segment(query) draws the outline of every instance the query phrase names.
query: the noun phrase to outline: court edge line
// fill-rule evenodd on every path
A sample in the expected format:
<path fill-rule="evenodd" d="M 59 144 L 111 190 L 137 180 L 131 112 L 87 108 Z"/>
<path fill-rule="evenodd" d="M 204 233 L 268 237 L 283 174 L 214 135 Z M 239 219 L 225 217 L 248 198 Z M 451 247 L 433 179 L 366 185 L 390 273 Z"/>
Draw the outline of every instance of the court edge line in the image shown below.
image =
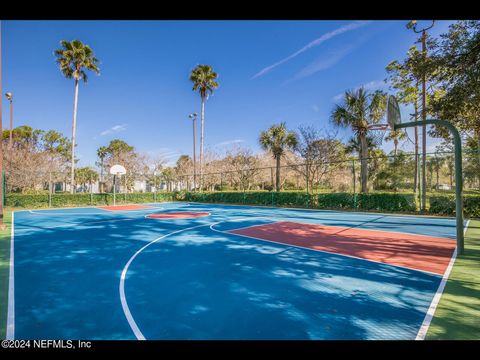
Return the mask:
<path fill-rule="evenodd" d="M 37 210 L 25 210 L 32 214 L 36 215 L 57 216 L 68 216 L 95 215 L 101 215 L 106 214 L 103 212 L 79 213 L 71 214 L 73 213 L 67 214 L 43 214 L 35 212 Z M 105 211 L 109 211 L 109 213 L 128 213 L 144 211 L 151 211 L 164 210 L 167 208 L 159 207 L 148 207 L 150 208 L 135 210 L 103 210 Z M 58 208 L 58 209 L 47 209 L 49 210 L 63 210 L 62 208 Z M 75 208 L 65 208 L 65 210 L 72 209 L 77 209 Z M 102 210 L 104 209 L 99 209 Z"/>
<path fill-rule="evenodd" d="M 377 215 L 386 215 L 393 218 L 396 217 L 400 218 L 407 217 L 416 217 L 441 220 L 448 220 L 455 221 L 455 217 L 443 217 L 436 215 L 425 215 L 403 214 L 388 213 L 378 212 L 356 211 L 345 211 L 325 209 L 318 209 L 300 208 L 267 206 L 242 204 L 216 203 L 194 202 L 187 202 L 190 204 L 219 205 L 231 206 L 236 207 L 250 207 L 262 209 L 284 209 L 301 211 L 306 210 L 306 211 L 323 212 L 331 212 L 343 214 L 354 214 Z"/>
<path fill-rule="evenodd" d="M 99 207 L 95 206 L 80 206 L 78 207 L 63 207 L 36 209 L 31 209 L 15 210 L 16 212 L 35 211 L 41 211 L 58 210 L 77 209 L 95 209 Z M 145 204 L 157 204 L 176 203 L 183 203 L 179 201 L 164 201 L 166 202 L 148 203 Z"/>
<path fill-rule="evenodd" d="M 216 225 L 223 222 L 236 221 L 241 221 L 239 220 L 227 220 L 221 222 L 212 224 L 210 227 L 211 230 L 221 233 L 225 234 L 229 234 L 261 241 L 273 243 L 280 245 L 311 251 L 323 253 L 356 259 L 359 260 L 381 264 L 387 266 L 391 266 L 396 268 L 424 273 L 438 277 L 442 276 L 440 274 L 425 270 L 421 270 L 408 267 L 391 264 L 382 262 L 344 254 L 321 250 L 304 247 L 296 245 L 283 243 L 265 239 L 258 238 L 246 235 L 238 234 L 228 231 L 223 231 L 215 229 L 212 226 Z M 235 228 L 230 231 L 236 230 Z"/>
<path fill-rule="evenodd" d="M 125 284 L 126 276 L 129 267 L 135 258 L 148 247 L 158 241 L 167 237 L 178 233 L 196 228 L 212 225 L 216 223 L 206 223 L 208 224 L 203 224 L 185 228 L 168 233 L 157 238 L 145 245 L 141 248 L 129 259 L 121 273 L 119 288 L 120 299 L 123 311 L 126 318 L 134 334 L 138 340 L 146 340 L 143 334 L 140 330 L 133 317 L 128 306 L 125 293 Z"/>
<path fill-rule="evenodd" d="M 373 229 L 363 228 L 359 226 L 345 227 L 340 226 L 336 225 L 332 225 L 309 223 L 290 221 L 278 221 L 281 222 L 289 222 L 302 224 L 309 225 L 317 225 L 329 227 L 334 227 L 343 229 L 342 231 L 354 230 L 358 229 L 361 230 L 378 232 L 393 233 L 423 237 L 433 238 L 438 239 L 442 239 L 454 241 L 456 239 L 453 239 L 449 237 L 428 235 L 412 233 L 399 231 L 381 230 L 375 228 Z M 380 218 L 371 221 L 368 223 L 373 223 L 377 220 L 382 219 Z"/>
<path fill-rule="evenodd" d="M 14 211 L 12 211 L 11 226 L 11 237 L 10 252 L 9 275 L 8 302 L 7 319 L 6 340 L 13 340 L 15 335 L 15 306 L 14 299 L 15 301 L 14 292 Z"/>
<path fill-rule="evenodd" d="M 46 230 L 54 229 L 59 228 L 71 227 L 87 225 L 100 223 L 111 222 L 127 221 L 132 220 L 138 220 L 142 218 L 124 218 L 122 219 L 115 219 L 105 220 L 93 221 L 81 223 L 69 223 L 62 225 L 53 226 L 47 227 L 27 227 L 19 229 L 17 229 L 17 232 L 29 231 Z"/>
<path fill-rule="evenodd" d="M 371 231 L 385 232 L 390 233 L 395 233 L 407 235 L 420 236 L 441 239 L 451 240 L 455 240 L 455 238 L 442 236 L 436 236 L 420 234 L 400 231 L 385 230 L 375 229 L 370 229 L 362 227 L 361 226 L 366 223 L 372 223 L 385 217 L 383 215 L 375 219 L 362 222 L 362 224 L 349 227 L 334 225 L 308 223 L 296 221 L 283 220 L 279 220 L 279 222 L 290 222 L 303 224 L 310 225 L 320 225 L 340 228 L 345 230 L 356 229 Z M 323 210 L 308 209 L 304 209 L 306 210 L 319 211 Z M 213 211 L 228 211 L 226 210 L 210 210 Z M 431 226 L 426 224 L 423 226 Z M 271 208 L 274 209 L 280 209 L 278 208 Z M 267 218 L 267 216 L 261 216 Z M 280 218 L 284 218 L 281 215 Z M 395 218 L 394 216 L 389 218 Z M 259 218 L 258 216 L 254 218 Z M 330 214 L 333 215 L 335 214 Z"/>
<path fill-rule="evenodd" d="M 154 215 L 156 214 L 147 214 L 143 216 L 145 219 L 162 220 L 173 220 L 171 219 L 173 218 L 155 218 L 149 217 L 147 216 Z M 207 215 L 197 216 L 199 217 L 183 218 L 185 220 L 186 220 L 205 217 L 211 216 L 211 212 L 207 212 Z M 181 213 L 181 211 L 171 211 L 174 213 Z M 174 220 L 182 220 L 182 217 L 177 219 L 173 219 Z M 165 212 L 165 214 L 168 214 L 168 212 Z M 188 211 L 182 211 L 185 212 L 190 212 Z"/>
<path fill-rule="evenodd" d="M 457 247 L 444 274 L 437 290 L 434 296 L 420 328 L 415 339 L 416 340 L 424 340 L 428 332 L 429 327 L 434 317 L 435 312 L 441 299 L 445 287 L 454 264 L 456 260 L 457 254 Z M 470 221 L 468 220 L 464 230 L 464 234 L 466 234 Z"/>

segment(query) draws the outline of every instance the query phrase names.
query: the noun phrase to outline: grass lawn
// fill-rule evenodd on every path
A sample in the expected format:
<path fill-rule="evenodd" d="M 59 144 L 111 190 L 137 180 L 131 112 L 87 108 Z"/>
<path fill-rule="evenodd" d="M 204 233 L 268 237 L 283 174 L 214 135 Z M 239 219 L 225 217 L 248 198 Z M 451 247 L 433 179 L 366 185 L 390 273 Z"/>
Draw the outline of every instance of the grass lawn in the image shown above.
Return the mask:
<path fill-rule="evenodd" d="M 428 340 L 455 339 L 476 340 L 480 339 L 480 220 L 472 220 L 467 231 L 465 239 L 465 254 L 457 258 L 441 299 L 433 318 L 426 339 Z"/>
<path fill-rule="evenodd" d="M 4 339 L 6 335 L 7 310 L 8 302 L 8 289 L 9 267 L 10 248 L 11 228 L 11 210 L 7 209 L 4 209 L 4 222 L 6 226 L 5 230 L 0 231 L 0 339 Z"/>

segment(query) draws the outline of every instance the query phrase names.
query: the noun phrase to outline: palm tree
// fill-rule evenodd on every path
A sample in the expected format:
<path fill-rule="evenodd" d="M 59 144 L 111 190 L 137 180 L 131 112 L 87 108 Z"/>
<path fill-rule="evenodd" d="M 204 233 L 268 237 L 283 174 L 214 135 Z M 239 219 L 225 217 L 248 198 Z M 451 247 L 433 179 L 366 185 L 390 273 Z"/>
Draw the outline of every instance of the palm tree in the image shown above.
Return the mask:
<path fill-rule="evenodd" d="M 260 135 L 259 142 L 260 146 L 265 150 L 271 151 L 276 162 L 276 191 L 280 192 L 280 167 L 281 159 L 287 149 L 295 149 L 298 143 L 297 133 L 287 130 L 285 123 L 273 124 L 267 131 L 262 131 Z"/>
<path fill-rule="evenodd" d="M 200 173 L 201 177 L 200 182 L 200 187 L 202 186 L 203 178 L 202 172 L 203 170 L 203 158 L 204 136 L 204 110 L 205 100 L 208 99 L 209 94 L 212 94 L 214 89 L 219 88 L 219 83 L 215 80 L 218 78 L 218 74 L 214 72 L 212 67 L 204 64 L 200 64 L 193 69 L 190 74 L 190 79 L 193 83 L 193 91 L 199 91 L 201 98 L 201 125 L 200 148 Z"/>
<path fill-rule="evenodd" d="M 387 136 L 385 137 L 385 141 L 392 141 L 393 139 L 394 145 L 394 158 L 396 158 L 397 154 L 398 147 L 399 141 L 407 139 L 407 135 L 405 131 L 399 130 L 391 130 Z"/>
<path fill-rule="evenodd" d="M 359 156 L 361 163 L 361 192 L 367 192 L 368 164 L 368 139 L 367 141 L 368 127 L 371 124 L 378 123 L 385 113 L 386 105 L 386 94 L 380 91 L 376 91 L 370 94 L 363 88 L 351 91 L 346 91 L 343 103 L 339 105 L 337 104 L 331 114 L 331 120 L 336 126 L 345 128 L 350 127 L 354 132 L 357 137 L 360 144 L 360 149 Z"/>
<path fill-rule="evenodd" d="M 93 51 L 89 46 L 84 44 L 79 40 L 68 41 L 63 40 L 60 42 L 61 48 L 54 51 L 54 55 L 57 57 L 56 61 L 59 66 L 62 73 L 68 79 L 74 79 L 75 83 L 74 108 L 72 126 L 71 171 L 71 194 L 74 190 L 74 181 L 75 173 L 74 169 L 75 165 L 75 141 L 76 126 L 78 95 L 78 84 L 80 79 L 83 79 L 84 83 L 86 83 L 88 78 L 85 70 L 90 70 L 99 75 L 100 71 L 97 65 L 99 61 L 94 55 Z"/>
<path fill-rule="evenodd" d="M 103 174 L 104 170 L 104 160 L 108 153 L 108 148 L 105 146 L 100 146 L 97 150 L 97 156 L 99 157 L 100 161 L 100 182 L 102 183 L 101 186 L 100 192 L 103 192 L 103 184 L 104 178 Z"/>

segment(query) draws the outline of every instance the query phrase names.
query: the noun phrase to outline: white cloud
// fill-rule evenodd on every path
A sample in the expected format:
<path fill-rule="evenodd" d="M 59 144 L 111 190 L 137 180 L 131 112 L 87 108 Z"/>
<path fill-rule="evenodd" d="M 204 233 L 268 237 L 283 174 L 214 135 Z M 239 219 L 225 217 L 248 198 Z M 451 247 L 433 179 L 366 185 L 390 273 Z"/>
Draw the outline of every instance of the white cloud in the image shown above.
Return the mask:
<path fill-rule="evenodd" d="M 336 36 L 341 34 L 364 26 L 370 23 L 372 21 L 355 21 L 334 30 L 330 32 L 324 34 L 318 38 L 312 41 L 303 47 L 287 57 L 275 63 L 264 68 L 254 75 L 252 79 L 262 76 L 274 69 L 276 67 L 294 58 L 304 52 L 323 43 L 324 42 Z"/>
<path fill-rule="evenodd" d="M 245 141 L 241 139 L 235 139 L 233 140 L 229 140 L 222 142 L 219 143 L 214 146 L 226 146 L 234 144 L 242 143 Z"/>
<path fill-rule="evenodd" d="M 383 81 L 379 80 L 374 80 L 361 85 L 355 87 L 353 90 L 356 91 L 362 87 L 366 90 L 378 90 L 386 88 L 389 85 Z M 332 99 L 336 102 L 340 101 L 344 97 L 345 91 L 334 96 Z"/>
<path fill-rule="evenodd" d="M 110 134 L 121 132 L 126 130 L 127 126 L 127 124 L 117 124 L 119 125 L 114 125 L 114 126 L 108 129 L 101 132 L 100 135 L 101 136 L 109 135 Z"/>
<path fill-rule="evenodd" d="M 284 84 L 307 77 L 312 75 L 318 72 L 332 67 L 338 63 L 342 59 L 355 49 L 359 44 L 351 44 L 341 48 L 329 53 L 327 56 L 323 56 L 308 65 L 301 70 L 290 79 L 285 82 Z"/>
<path fill-rule="evenodd" d="M 316 105 L 312 105 L 312 107 L 313 111 L 318 113 L 320 110 L 318 106 Z"/>

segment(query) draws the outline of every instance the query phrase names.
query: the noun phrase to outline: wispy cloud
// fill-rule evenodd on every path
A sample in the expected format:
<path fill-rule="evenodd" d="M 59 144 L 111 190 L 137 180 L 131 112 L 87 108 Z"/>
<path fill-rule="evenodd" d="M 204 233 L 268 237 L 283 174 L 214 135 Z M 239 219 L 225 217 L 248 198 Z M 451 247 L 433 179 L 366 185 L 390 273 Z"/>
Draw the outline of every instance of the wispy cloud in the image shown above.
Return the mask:
<path fill-rule="evenodd" d="M 226 146 L 234 144 L 242 143 L 245 141 L 241 139 L 235 139 L 233 140 L 229 140 L 222 142 L 219 143 L 214 146 Z"/>
<path fill-rule="evenodd" d="M 320 110 L 318 106 L 316 105 L 312 105 L 312 109 L 313 111 L 318 113 Z"/>
<path fill-rule="evenodd" d="M 127 124 L 119 124 L 101 132 L 99 136 L 103 136 L 115 133 L 121 132 L 126 130 L 127 126 Z"/>
<path fill-rule="evenodd" d="M 296 57 L 304 52 L 325 42 L 333 38 L 334 37 L 346 32 L 351 31 L 369 24 L 372 21 L 355 21 L 324 34 L 318 38 L 312 41 L 300 49 L 283 59 L 275 63 L 264 68 L 254 75 L 251 79 L 257 78 L 264 75 L 272 70 L 278 66 L 283 64 L 287 62 Z"/>
<path fill-rule="evenodd" d="M 342 59 L 355 49 L 359 45 L 358 44 L 350 44 L 346 46 L 331 52 L 329 54 L 322 56 L 302 69 L 290 79 L 283 83 L 284 84 L 310 76 L 318 72 L 332 67 L 338 63 Z"/>
<path fill-rule="evenodd" d="M 379 80 L 374 80 L 358 86 L 353 89 L 355 91 L 361 88 L 362 87 L 367 90 L 379 90 L 387 87 L 389 85 L 383 81 Z M 343 98 L 345 93 L 343 92 L 334 96 L 333 99 L 334 101 L 338 101 L 342 99 Z"/>

